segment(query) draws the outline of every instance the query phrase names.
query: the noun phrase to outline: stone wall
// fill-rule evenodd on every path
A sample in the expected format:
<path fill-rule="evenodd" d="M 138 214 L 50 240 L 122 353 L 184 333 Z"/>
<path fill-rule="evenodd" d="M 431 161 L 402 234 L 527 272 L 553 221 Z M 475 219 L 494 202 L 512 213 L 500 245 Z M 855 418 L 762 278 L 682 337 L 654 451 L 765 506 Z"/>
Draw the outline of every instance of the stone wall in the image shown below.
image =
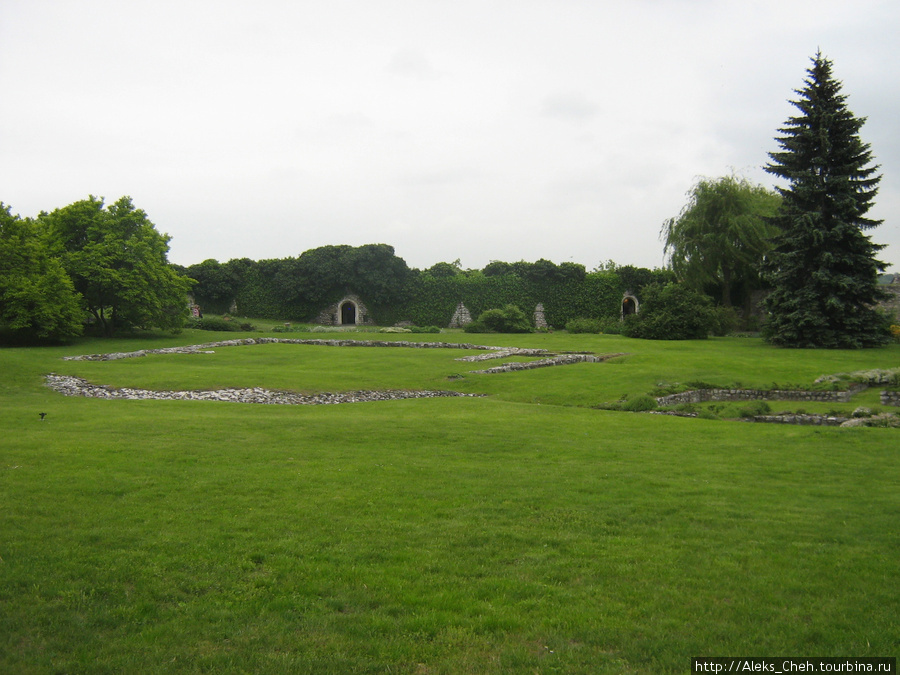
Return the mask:
<path fill-rule="evenodd" d="M 866 387 L 856 387 L 846 391 L 771 390 L 747 389 L 706 389 L 694 390 L 657 398 L 658 405 L 665 406 L 684 404 L 693 404 L 714 401 L 786 400 L 795 401 L 824 402 L 849 402 L 853 395 Z"/>
<path fill-rule="evenodd" d="M 473 320 L 469 311 L 461 301 L 457 306 L 457 307 L 451 319 L 448 328 L 461 328 L 473 322 Z"/>
<path fill-rule="evenodd" d="M 534 322 L 535 328 L 540 329 L 545 329 L 549 327 L 546 321 L 544 307 L 542 303 L 538 303 L 535 308 L 534 313 Z"/>
<path fill-rule="evenodd" d="M 900 391 L 882 391 L 880 396 L 881 404 L 883 405 L 896 406 L 900 406 Z"/>

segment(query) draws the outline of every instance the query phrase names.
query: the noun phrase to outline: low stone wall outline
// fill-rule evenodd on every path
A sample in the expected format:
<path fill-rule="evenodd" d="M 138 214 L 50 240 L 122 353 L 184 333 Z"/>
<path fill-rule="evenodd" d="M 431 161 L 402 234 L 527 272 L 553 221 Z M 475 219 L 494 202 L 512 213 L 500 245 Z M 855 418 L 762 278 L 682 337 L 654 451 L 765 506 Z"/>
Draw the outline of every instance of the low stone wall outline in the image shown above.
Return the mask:
<path fill-rule="evenodd" d="M 231 388 L 219 390 L 188 390 L 182 391 L 117 388 L 106 385 L 94 385 L 79 377 L 51 374 L 44 377 L 47 386 L 63 395 L 107 399 L 144 400 L 183 400 L 282 405 L 321 405 L 439 397 L 481 397 L 485 395 L 441 390 L 392 390 L 370 391 L 328 392 L 308 394 L 259 388 Z"/>
<path fill-rule="evenodd" d="M 692 404 L 715 401 L 737 402 L 741 401 L 764 400 L 804 401 L 817 402 L 849 402 L 854 394 L 865 389 L 863 384 L 844 391 L 786 390 L 740 389 L 698 389 L 656 398 L 657 405 L 664 406 L 684 404 Z"/>

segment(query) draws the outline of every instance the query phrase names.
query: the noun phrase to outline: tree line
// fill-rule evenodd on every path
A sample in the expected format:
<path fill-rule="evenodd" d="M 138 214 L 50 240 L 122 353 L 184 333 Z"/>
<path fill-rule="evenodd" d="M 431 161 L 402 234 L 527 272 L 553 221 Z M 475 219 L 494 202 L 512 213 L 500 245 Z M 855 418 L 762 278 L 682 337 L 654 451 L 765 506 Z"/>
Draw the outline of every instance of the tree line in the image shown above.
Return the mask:
<path fill-rule="evenodd" d="M 10 207 L 0 202 L 0 332 L 14 340 L 59 340 L 80 335 L 87 326 L 104 335 L 136 328 L 178 329 L 183 325 L 187 312 L 185 299 L 194 282 L 169 264 L 167 258 L 169 237 L 158 232 L 143 210 L 136 208 L 129 197 L 124 197 L 106 207 L 102 198 L 91 197 L 33 218 L 22 218 L 12 213 Z"/>

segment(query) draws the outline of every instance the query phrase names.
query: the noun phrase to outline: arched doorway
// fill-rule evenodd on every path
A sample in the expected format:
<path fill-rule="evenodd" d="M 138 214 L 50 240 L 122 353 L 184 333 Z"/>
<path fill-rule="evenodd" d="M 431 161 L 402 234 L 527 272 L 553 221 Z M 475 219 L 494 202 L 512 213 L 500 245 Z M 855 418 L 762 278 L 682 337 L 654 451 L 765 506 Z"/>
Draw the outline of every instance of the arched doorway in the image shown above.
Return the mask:
<path fill-rule="evenodd" d="M 632 296 L 627 296 L 623 298 L 622 307 L 622 316 L 628 316 L 637 313 L 638 307 L 637 300 Z"/>
<path fill-rule="evenodd" d="M 341 324 L 344 325 L 355 325 L 357 322 L 357 310 L 356 306 L 353 302 L 347 301 L 342 304 L 340 308 Z"/>

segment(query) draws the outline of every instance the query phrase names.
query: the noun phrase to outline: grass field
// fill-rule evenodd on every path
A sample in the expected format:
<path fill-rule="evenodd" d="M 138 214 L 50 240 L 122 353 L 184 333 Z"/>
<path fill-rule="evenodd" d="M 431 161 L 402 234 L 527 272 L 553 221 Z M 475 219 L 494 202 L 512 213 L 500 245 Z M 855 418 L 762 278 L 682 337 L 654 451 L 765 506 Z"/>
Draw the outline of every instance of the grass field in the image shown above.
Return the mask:
<path fill-rule="evenodd" d="M 900 366 L 900 346 L 854 352 L 780 350 L 752 338 L 662 343 L 592 335 L 378 335 L 378 339 L 436 340 L 628 354 L 613 361 L 489 375 L 469 373 L 488 364 L 460 363 L 456 349 L 346 348 L 280 344 L 217 348 L 214 354 L 157 355 L 111 362 L 63 362 L 64 355 L 193 344 L 238 336 L 189 331 L 177 336 L 149 335 L 123 340 L 86 340 L 64 347 L 0 349 L 0 673 L 686 673 L 693 655 L 896 656 L 900 645 L 900 461 L 897 429 L 795 427 L 624 413 L 595 408 L 667 384 L 695 381 L 750 387 L 808 385 L 821 374 Z M 236 403 L 105 400 L 63 397 L 42 385 L 47 372 L 76 375 L 101 384 L 158 389 L 261 387 L 307 392 L 370 389 L 450 389 L 488 396 L 320 406 L 256 406 Z M 844 407 L 877 406 L 877 392 L 868 391 Z"/>

